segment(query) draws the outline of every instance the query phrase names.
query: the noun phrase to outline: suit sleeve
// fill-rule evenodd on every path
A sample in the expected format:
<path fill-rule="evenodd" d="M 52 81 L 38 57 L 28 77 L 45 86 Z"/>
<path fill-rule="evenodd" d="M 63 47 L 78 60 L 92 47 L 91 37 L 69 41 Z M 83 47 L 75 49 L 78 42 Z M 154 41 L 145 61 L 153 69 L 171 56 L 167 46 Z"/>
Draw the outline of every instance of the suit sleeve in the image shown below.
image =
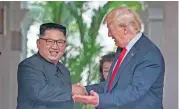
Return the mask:
<path fill-rule="evenodd" d="M 39 103 L 57 103 L 63 101 L 71 100 L 71 90 L 68 91 L 64 90 L 58 86 L 54 84 L 49 84 L 45 78 L 44 74 L 41 71 L 28 66 L 29 65 L 21 64 L 20 63 L 18 70 L 18 85 L 20 93 L 22 93 L 22 98 L 31 100 L 35 101 Z"/>
<path fill-rule="evenodd" d="M 85 86 L 88 93 L 92 90 L 93 90 L 98 93 L 103 93 L 104 92 L 104 88 L 105 82 L 100 82 L 102 83 L 96 84 Z"/>
<path fill-rule="evenodd" d="M 111 107 L 109 108 L 115 107 L 119 107 L 124 105 L 129 104 L 139 99 L 149 91 L 152 86 L 160 75 L 162 73 L 164 73 L 164 61 L 162 56 L 158 54 L 151 52 L 145 55 L 142 61 L 138 64 L 136 66 L 131 84 L 125 89 L 119 89 L 112 93 L 107 93 L 99 94 L 99 103 L 98 107 L 100 108 L 104 108 Z"/>

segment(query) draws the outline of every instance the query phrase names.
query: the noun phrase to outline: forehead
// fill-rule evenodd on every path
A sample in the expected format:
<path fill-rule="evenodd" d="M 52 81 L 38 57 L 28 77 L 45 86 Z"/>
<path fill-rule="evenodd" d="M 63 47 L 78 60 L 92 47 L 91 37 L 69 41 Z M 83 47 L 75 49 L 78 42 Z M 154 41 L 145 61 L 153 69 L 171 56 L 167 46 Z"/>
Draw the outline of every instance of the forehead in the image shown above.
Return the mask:
<path fill-rule="evenodd" d="M 103 66 L 108 66 L 112 64 L 112 61 L 105 61 L 103 64 Z"/>
<path fill-rule="evenodd" d="M 47 30 L 46 30 L 43 37 L 55 39 L 66 39 L 66 36 L 65 38 L 64 33 L 56 29 L 49 29 Z"/>
<path fill-rule="evenodd" d="M 112 29 L 116 28 L 117 24 L 118 23 L 112 22 L 108 23 L 107 24 L 107 28 L 111 30 Z"/>

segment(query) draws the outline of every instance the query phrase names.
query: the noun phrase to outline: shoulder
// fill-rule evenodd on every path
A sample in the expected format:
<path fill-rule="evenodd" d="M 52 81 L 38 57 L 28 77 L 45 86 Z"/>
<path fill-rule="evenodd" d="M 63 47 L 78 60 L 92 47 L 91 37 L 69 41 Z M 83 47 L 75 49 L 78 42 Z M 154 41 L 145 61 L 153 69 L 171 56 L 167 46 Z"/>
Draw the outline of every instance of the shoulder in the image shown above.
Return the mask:
<path fill-rule="evenodd" d="M 38 55 L 37 57 L 37 54 L 36 54 L 32 56 L 23 60 L 23 61 L 19 63 L 17 73 L 18 81 L 22 80 L 20 79 L 26 79 L 23 77 L 38 78 L 36 77 L 40 78 L 44 78 L 44 69 L 43 64 L 44 66 L 43 60 L 40 59 Z"/>
<path fill-rule="evenodd" d="M 164 58 L 161 51 L 160 50 L 147 36 L 143 34 L 142 36 L 136 44 L 135 46 L 140 50 L 138 52 L 139 56 L 138 54 L 138 59 L 142 61 L 147 61 L 145 60 L 149 61 L 149 60 L 154 62 L 157 63 L 161 63 L 163 64 L 164 62 Z"/>
<path fill-rule="evenodd" d="M 20 62 L 18 67 L 27 67 L 35 69 L 37 68 L 37 69 L 42 67 L 43 63 L 43 61 L 36 55 L 38 54 L 34 54 L 34 55 L 30 57 L 25 59 L 21 62 Z"/>
<path fill-rule="evenodd" d="M 159 55 L 163 55 L 162 54 L 160 50 L 156 45 L 156 44 L 153 43 L 146 35 L 142 34 L 142 36 L 136 44 L 136 45 L 142 52 L 147 53 L 151 52 Z"/>

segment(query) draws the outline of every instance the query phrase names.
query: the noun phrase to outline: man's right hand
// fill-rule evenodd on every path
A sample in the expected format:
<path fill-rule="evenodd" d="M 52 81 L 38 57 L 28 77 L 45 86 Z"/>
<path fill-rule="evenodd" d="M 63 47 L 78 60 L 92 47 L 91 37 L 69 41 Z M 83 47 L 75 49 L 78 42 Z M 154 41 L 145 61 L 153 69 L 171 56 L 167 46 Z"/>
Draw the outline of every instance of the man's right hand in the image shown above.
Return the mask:
<path fill-rule="evenodd" d="M 81 84 L 79 83 L 75 83 L 77 84 L 73 84 L 72 87 L 72 95 L 77 94 L 84 95 L 88 95 L 88 94 L 85 87 Z"/>

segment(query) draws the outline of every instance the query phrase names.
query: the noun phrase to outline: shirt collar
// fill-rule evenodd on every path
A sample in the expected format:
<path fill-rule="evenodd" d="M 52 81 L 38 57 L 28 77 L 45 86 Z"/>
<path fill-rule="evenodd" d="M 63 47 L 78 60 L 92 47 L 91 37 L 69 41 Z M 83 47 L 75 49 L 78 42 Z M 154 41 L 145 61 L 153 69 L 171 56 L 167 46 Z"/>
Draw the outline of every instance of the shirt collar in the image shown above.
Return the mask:
<path fill-rule="evenodd" d="M 140 38 L 142 36 L 142 32 L 139 33 L 130 41 L 126 47 L 127 51 L 131 51 L 130 50 L 133 46 Z"/>

